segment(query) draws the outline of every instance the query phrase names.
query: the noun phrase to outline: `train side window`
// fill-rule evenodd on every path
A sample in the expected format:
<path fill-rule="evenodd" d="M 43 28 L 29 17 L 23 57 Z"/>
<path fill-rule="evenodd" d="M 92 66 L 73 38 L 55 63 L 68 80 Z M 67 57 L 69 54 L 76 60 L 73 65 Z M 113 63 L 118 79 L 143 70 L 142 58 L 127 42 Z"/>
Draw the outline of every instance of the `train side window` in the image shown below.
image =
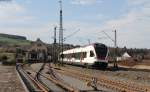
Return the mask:
<path fill-rule="evenodd" d="M 74 58 L 74 53 L 71 53 L 70 56 L 72 58 Z"/>
<path fill-rule="evenodd" d="M 92 51 L 90 51 L 90 57 L 94 57 L 94 52 Z"/>
<path fill-rule="evenodd" d="M 72 58 L 75 58 L 75 53 L 73 53 L 72 56 Z"/>
<path fill-rule="evenodd" d="M 71 59 L 73 55 L 72 54 L 68 54 L 68 58 Z"/>
<path fill-rule="evenodd" d="M 80 59 L 80 52 L 79 52 L 77 53 L 76 54 L 76 59 Z"/>
<path fill-rule="evenodd" d="M 86 58 L 86 54 L 88 53 L 84 52 L 83 53 L 83 58 Z"/>
<path fill-rule="evenodd" d="M 60 57 L 63 58 L 64 58 L 64 54 L 61 54 Z"/>

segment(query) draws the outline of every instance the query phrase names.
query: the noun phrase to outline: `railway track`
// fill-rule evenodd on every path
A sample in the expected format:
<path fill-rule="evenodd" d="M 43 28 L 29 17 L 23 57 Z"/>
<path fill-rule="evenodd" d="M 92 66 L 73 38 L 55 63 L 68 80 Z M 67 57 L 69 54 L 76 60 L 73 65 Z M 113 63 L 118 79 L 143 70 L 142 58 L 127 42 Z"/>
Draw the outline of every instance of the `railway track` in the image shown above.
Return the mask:
<path fill-rule="evenodd" d="M 56 90 L 52 88 L 55 86 L 60 89 L 62 90 L 57 92 L 82 92 L 81 90 L 74 88 L 61 79 L 61 77 L 56 74 L 58 73 L 64 75 L 70 76 L 77 79 L 87 82 L 90 82 L 92 78 L 96 78 L 97 80 L 97 85 L 102 86 L 102 87 L 110 89 L 115 90 L 118 92 L 150 92 L 150 87 L 133 83 L 134 82 L 124 82 L 116 80 L 111 80 L 106 78 L 103 75 L 98 77 L 92 76 L 93 75 L 84 74 L 76 70 L 71 69 L 67 69 L 60 67 L 59 68 L 54 66 L 50 67 L 44 65 L 46 64 L 43 64 L 41 68 L 37 72 L 32 70 L 33 71 L 28 71 L 22 66 L 21 65 L 17 66 L 17 69 L 19 73 L 22 77 L 23 80 L 26 81 L 26 84 L 30 84 L 28 88 L 30 88 L 30 92 L 34 92 L 38 91 L 43 92 L 56 92 Z M 52 87 L 48 84 L 53 84 L 53 86 Z M 45 72 L 48 71 L 48 73 Z"/>
<path fill-rule="evenodd" d="M 137 84 L 132 82 L 125 82 L 114 80 L 116 81 L 105 78 L 105 76 L 101 75 L 103 76 L 95 77 L 97 80 L 97 84 L 104 87 L 109 88 L 113 89 L 111 90 L 116 90 L 120 92 L 150 92 L 150 87 L 142 85 Z M 80 79 L 80 80 L 91 81 L 91 80 L 94 76 L 89 75 L 78 72 L 80 71 L 72 70 L 67 70 L 69 69 L 54 67 L 53 65 L 53 70 L 56 72 L 70 76 Z"/>
<path fill-rule="evenodd" d="M 58 76 L 52 71 L 54 70 L 49 69 L 49 74 L 45 74 L 44 68 L 45 64 L 43 64 L 41 68 L 40 67 L 39 71 L 35 72 L 37 71 L 31 71 L 27 70 L 22 66 L 24 65 L 17 65 L 16 68 L 22 79 L 27 87 L 29 91 L 30 92 L 57 92 L 55 91 L 60 92 L 80 92 L 79 90 L 72 87 L 68 84 L 66 83 L 61 79 L 55 76 Z"/>
<path fill-rule="evenodd" d="M 49 81 L 50 81 L 56 85 L 57 87 L 62 89 L 62 90 L 58 92 L 79 92 L 79 90 L 72 87 L 68 84 L 64 82 L 61 78 L 56 75 L 51 68 L 48 68 L 48 74 L 45 74 L 45 70 L 44 72 L 45 67 L 44 69 L 45 64 L 43 64 L 42 68 L 39 70 L 37 76 L 39 76 L 43 77 Z M 56 92 L 56 90 L 54 90 L 51 88 L 50 92 Z M 46 84 L 44 82 L 41 83 Z"/>
<path fill-rule="evenodd" d="M 42 72 L 43 68 L 44 70 L 45 62 L 41 67 L 38 72 L 34 72 L 36 73 L 35 77 L 36 81 L 37 81 L 41 84 L 47 89 L 48 89 L 48 92 L 53 92 L 51 88 L 44 82 L 42 80 L 40 72 Z"/>
<path fill-rule="evenodd" d="M 33 75 L 31 75 L 31 73 L 26 71 L 23 69 L 23 65 L 17 65 L 16 68 L 23 81 L 27 87 L 29 92 L 49 92 L 48 88 L 47 88 L 35 79 Z"/>

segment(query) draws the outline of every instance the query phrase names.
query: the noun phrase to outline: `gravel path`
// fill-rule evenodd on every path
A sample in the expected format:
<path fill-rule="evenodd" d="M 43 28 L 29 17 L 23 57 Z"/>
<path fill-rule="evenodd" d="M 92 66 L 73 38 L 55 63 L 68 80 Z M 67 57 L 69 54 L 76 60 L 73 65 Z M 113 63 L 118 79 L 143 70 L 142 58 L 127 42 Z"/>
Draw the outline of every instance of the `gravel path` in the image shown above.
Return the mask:
<path fill-rule="evenodd" d="M 25 92 L 25 91 L 16 73 L 15 66 L 4 66 L 0 64 L 0 92 Z"/>

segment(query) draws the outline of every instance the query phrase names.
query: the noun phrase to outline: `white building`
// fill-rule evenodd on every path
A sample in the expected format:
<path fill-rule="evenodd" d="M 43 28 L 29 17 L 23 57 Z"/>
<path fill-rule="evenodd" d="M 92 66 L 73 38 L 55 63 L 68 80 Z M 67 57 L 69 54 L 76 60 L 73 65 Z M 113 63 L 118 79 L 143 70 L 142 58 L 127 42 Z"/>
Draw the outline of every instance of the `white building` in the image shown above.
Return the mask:
<path fill-rule="evenodd" d="M 120 57 L 117 57 L 117 61 L 128 60 L 132 57 L 126 52 Z"/>

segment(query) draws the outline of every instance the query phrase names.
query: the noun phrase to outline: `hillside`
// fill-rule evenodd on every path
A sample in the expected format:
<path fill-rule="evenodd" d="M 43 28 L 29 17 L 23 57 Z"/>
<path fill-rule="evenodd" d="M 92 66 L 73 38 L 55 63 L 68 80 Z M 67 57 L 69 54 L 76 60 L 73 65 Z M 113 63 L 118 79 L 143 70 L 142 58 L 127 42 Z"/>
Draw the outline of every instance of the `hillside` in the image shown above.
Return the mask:
<path fill-rule="evenodd" d="M 0 33 L 0 44 L 1 46 L 10 45 L 30 45 L 31 41 L 26 40 L 26 37 L 22 36 L 15 35 L 3 34 Z"/>
<path fill-rule="evenodd" d="M 0 33 L 0 37 L 5 37 L 13 39 L 26 40 L 26 37 L 23 36 L 13 35 L 8 34 Z"/>

